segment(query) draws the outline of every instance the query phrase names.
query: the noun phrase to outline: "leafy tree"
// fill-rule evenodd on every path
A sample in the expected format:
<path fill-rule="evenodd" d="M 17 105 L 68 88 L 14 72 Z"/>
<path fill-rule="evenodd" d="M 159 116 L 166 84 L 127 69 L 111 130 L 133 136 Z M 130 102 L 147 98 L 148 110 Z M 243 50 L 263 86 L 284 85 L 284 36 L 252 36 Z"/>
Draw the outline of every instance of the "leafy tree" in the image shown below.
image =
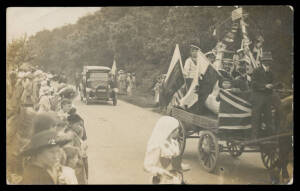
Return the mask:
<path fill-rule="evenodd" d="M 231 26 L 231 12 L 235 7 L 227 6 L 219 8 L 212 6 L 202 6 L 198 7 L 186 6 L 168 6 L 158 7 L 104 7 L 92 14 L 80 18 L 75 24 L 63 26 L 50 31 L 44 30 L 29 38 L 26 42 L 32 54 L 36 55 L 32 63 L 42 66 L 45 70 L 59 72 L 63 71 L 72 79 L 75 71 L 81 71 L 84 65 L 102 65 L 111 67 L 115 57 L 118 68 L 137 73 L 138 88 L 145 92 L 149 91 L 153 81 L 159 74 L 166 73 L 174 50 L 175 44 L 179 44 L 183 60 L 189 56 L 189 43 L 197 43 L 204 53 L 210 50 L 216 45 L 217 40 L 222 38 L 225 33 Z M 252 38 L 257 34 L 263 34 L 265 41 L 265 49 L 273 52 L 274 58 L 274 69 L 284 82 L 290 83 L 293 70 L 292 58 L 293 46 L 293 13 L 288 7 L 282 6 L 243 6 L 250 16 L 249 20 L 250 24 L 249 33 Z M 23 43 L 22 39 L 9 45 L 9 58 L 8 63 L 17 63 L 25 57 L 17 55 L 16 45 Z M 218 32 L 216 37 L 211 34 L 215 28 Z"/>

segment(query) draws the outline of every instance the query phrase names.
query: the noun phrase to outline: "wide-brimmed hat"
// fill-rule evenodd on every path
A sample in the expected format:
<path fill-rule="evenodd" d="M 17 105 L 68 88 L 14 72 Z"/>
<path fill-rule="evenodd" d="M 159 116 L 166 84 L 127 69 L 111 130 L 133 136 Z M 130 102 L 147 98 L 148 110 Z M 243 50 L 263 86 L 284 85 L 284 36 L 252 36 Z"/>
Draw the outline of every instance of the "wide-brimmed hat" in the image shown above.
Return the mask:
<path fill-rule="evenodd" d="M 53 129 L 49 129 L 49 130 L 42 131 L 38 133 L 34 134 L 29 143 L 24 146 L 21 150 L 21 155 L 26 156 L 34 154 L 38 152 L 42 149 L 47 148 L 54 146 L 62 146 L 66 144 L 72 140 L 66 136 L 59 136 L 58 132 L 57 131 Z"/>
<path fill-rule="evenodd" d="M 261 61 L 272 61 L 273 60 L 272 55 L 272 53 L 268 51 L 262 53 Z"/>
<path fill-rule="evenodd" d="M 38 133 L 43 131 L 46 130 L 50 129 L 56 125 L 60 123 L 60 120 L 55 112 L 43 112 L 45 113 L 40 113 L 35 116 L 33 120 L 33 123 L 34 133 Z"/>

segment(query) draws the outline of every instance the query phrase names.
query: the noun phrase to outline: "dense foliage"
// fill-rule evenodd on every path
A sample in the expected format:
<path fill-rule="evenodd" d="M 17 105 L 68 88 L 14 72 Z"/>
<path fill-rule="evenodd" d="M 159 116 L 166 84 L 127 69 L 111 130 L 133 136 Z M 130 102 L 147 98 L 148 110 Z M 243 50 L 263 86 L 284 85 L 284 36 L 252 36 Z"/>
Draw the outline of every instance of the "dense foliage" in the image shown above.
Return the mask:
<path fill-rule="evenodd" d="M 153 80 L 158 74 L 166 73 L 176 44 L 179 44 L 183 60 L 187 59 L 189 49 L 188 47 L 191 42 L 198 43 L 203 52 L 211 50 L 222 35 L 222 31 L 231 24 L 221 23 L 228 18 L 229 18 L 234 7 L 190 7 L 186 6 L 176 7 L 105 7 L 95 13 L 80 18 L 76 24 L 68 25 L 50 31 L 44 30 L 29 38 L 27 43 L 31 54 L 36 56 L 31 62 L 40 65 L 45 71 L 65 72 L 69 78 L 70 82 L 72 82 L 75 71 L 81 71 L 83 65 L 103 65 L 111 67 L 115 56 L 118 69 L 123 69 L 137 74 L 137 82 L 138 87 L 147 92 L 152 84 Z M 267 7 L 243 7 L 250 15 L 251 26 L 250 35 L 255 36 L 255 32 L 263 35 L 265 39 L 265 49 L 272 50 L 275 59 L 274 69 L 278 76 L 286 83 L 291 83 L 291 75 L 293 71 L 292 57 L 293 47 L 293 11 L 287 6 Z M 218 33 L 217 37 L 212 36 L 213 28 L 217 28 Z M 8 51 L 8 60 L 16 56 Z"/>

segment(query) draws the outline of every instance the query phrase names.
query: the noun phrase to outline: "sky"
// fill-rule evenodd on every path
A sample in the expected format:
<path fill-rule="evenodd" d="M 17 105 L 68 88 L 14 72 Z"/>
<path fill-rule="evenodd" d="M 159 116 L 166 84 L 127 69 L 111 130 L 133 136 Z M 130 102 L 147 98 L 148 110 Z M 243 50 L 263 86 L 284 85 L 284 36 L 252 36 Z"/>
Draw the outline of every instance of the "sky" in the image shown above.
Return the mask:
<path fill-rule="evenodd" d="M 77 22 L 78 18 L 86 15 L 91 14 L 100 9 L 100 7 L 13 7 L 7 8 L 6 15 L 6 22 L 7 20 L 6 28 L 6 32 L 7 40 L 9 43 L 12 39 L 20 37 L 26 33 L 29 36 L 33 35 L 37 32 L 42 31 L 40 30 L 46 29 L 50 30 L 67 24 L 72 24 Z"/>

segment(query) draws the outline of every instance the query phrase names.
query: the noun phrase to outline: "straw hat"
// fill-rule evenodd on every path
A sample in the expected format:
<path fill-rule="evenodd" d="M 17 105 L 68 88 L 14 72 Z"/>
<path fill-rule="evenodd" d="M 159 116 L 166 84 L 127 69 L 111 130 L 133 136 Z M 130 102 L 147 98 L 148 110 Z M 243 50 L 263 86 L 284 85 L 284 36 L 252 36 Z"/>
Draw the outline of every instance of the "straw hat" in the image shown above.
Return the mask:
<path fill-rule="evenodd" d="M 24 146 L 21 150 L 21 155 L 26 156 L 31 155 L 37 153 L 42 149 L 43 149 L 55 146 L 62 146 L 66 144 L 71 141 L 71 139 L 66 137 L 60 137 L 57 132 L 53 129 L 48 129 L 50 130 L 45 130 L 37 133 L 33 135 L 33 136 L 28 144 Z"/>
<path fill-rule="evenodd" d="M 35 116 L 33 120 L 33 124 L 34 132 L 37 133 L 41 132 L 42 131 L 47 130 L 55 126 L 55 125 L 60 123 L 60 119 L 58 117 L 55 112 L 43 112 L 45 113 L 40 113 Z"/>

